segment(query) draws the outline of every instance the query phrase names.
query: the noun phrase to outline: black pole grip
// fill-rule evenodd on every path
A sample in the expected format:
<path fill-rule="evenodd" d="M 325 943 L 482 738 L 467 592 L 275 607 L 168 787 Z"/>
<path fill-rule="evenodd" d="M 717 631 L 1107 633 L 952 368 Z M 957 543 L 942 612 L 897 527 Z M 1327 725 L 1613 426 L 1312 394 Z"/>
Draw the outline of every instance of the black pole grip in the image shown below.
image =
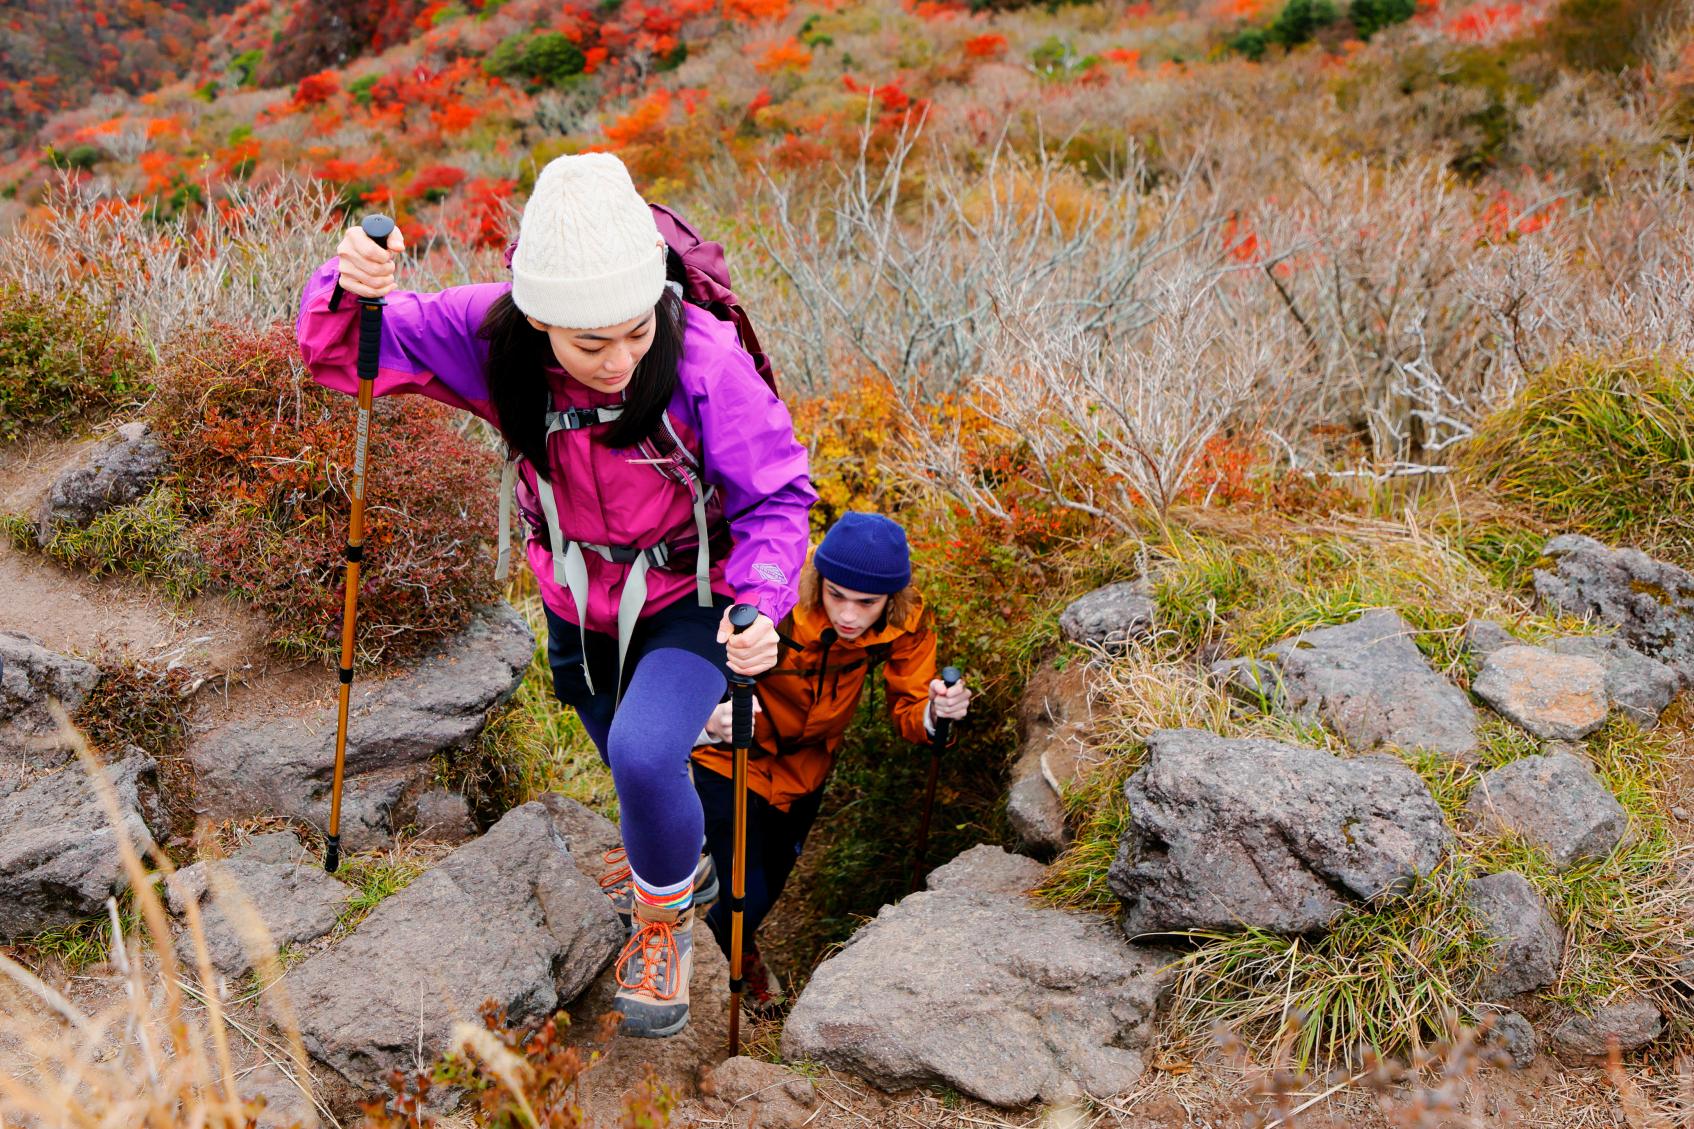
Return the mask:
<path fill-rule="evenodd" d="M 732 741 L 735 748 L 749 748 L 753 740 L 753 730 L 752 691 L 755 680 L 751 676 L 732 674 Z M 734 634 L 740 634 L 757 621 L 759 612 L 753 605 L 737 604 L 730 609 L 729 618 Z"/>
<path fill-rule="evenodd" d="M 754 605 L 739 603 L 730 608 L 728 615 L 734 634 L 740 634 L 756 622 L 760 613 Z M 750 676 L 736 674 L 731 672 L 731 683 L 752 686 L 755 680 Z"/>
<path fill-rule="evenodd" d="M 950 736 L 951 719 L 936 717 L 934 721 L 933 739 L 935 747 L 939 748 L 945 746 Z M 941 673 L 941 679 L 949 689 L 960 681 L 962 675 L 958 668 L 949 665 Z"/>
<path fill-rule="evenodd" d="M 386 249 L 388 237 L 394 231 L 396 226 L 395 222 L 391 217 L 380 214 L 371 214 L 361 219 L 360 226 L 366 235 Z"/>
<path fill-rule="evenodd" d="M 326 835 L 326 848 L 324 862 L 324 868 L 327 873 L 333 874 L 338 870 L 340 858 L 340 844 L 338 835 Z"/>

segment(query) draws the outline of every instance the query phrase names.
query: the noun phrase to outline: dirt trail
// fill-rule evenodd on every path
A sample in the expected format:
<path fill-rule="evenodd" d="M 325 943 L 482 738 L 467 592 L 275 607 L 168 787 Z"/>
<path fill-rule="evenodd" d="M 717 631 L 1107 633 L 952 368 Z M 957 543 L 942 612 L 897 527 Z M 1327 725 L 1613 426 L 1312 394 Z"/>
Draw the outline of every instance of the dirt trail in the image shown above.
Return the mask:
<path fill-rule="evenodd" d="M 22 631 L 52 650 L 88 657 L 105 651 L 136 660 L 177 662 L 209 677 L 252 675 L 254 663 L 263 662 L 264 625 L 254 613 L 220 597 L 202 598 L 178 606 L 139 581 L 117 576 L 97 580 L 0 541 L 0 630 Z M 0 513 L 35 514 L 53 480 L 92 439 L 23 442 L 0 451 Z"/>

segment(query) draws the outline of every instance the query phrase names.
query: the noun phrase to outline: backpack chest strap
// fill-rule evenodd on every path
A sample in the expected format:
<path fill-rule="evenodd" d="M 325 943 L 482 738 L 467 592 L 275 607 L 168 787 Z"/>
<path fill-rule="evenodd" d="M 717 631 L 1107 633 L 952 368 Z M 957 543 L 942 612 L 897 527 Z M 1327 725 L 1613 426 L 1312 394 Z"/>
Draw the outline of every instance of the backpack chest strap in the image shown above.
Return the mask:
<path fill-rule="evenodd" d="M 585 552 L 592 552 L 610 563 L 631 565 L 618 597 L 617 682 L 613 692 L 621 700 L 626 656 L 648 594 L 648 572 L 653 568 L 666 568 L 676 551 L 667 541 L 645 549 L 633 546 L 610 546 L 568 539 L 563 535 L 553 488 L 546 478 L 537 474 L 537 490 L 549 533 L 555 582 L 567 592 L 576 608 L 585 679 L 590 693 L 596 693 L 587 655 L 586 621 L 590 600 L 590 587 Z M 713 490 L 696 491 L 693 502 L 697 528 L 702 536 L 696 548 L 695 572 L 698 604 L 706 609 L 714 606 L 710 582 L 710 547 L 706 537 L 705 508 Z"/>

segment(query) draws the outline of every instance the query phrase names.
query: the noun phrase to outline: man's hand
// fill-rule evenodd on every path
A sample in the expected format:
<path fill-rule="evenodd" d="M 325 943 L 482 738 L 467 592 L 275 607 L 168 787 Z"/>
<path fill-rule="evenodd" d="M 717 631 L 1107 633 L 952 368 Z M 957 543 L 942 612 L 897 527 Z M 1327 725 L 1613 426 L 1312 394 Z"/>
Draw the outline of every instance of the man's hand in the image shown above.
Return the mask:
<path fill-rule="evenodd" d="M 727 664 L 734 673 L 746 676 L 757 676 L 772 668 L 777 661 L 779 638 L 774 623 L 762 612 L 753 624 L 739 634 L 735 634 L 726 609 L 720 623 L 717 641 L 727 646 Z"/>
<path fill-rule="evenodd" d="M 730 744 L 733 740 L 732 715 L 733 702 L 725 701 L 716 707 L 704 726 L 703 733 L 712 744 Z M 752 701 L 753 714 L 757 715 L 762 713 L 762 706 L 755 696 Z"/>
<path fill-rule="evenodd" d="M 966 716 L 972 695 L 962 679 L 950 688 L 938 678 L 929 683 L 930 715 L 932 719 L 944 718 L 956 721 Z"/>

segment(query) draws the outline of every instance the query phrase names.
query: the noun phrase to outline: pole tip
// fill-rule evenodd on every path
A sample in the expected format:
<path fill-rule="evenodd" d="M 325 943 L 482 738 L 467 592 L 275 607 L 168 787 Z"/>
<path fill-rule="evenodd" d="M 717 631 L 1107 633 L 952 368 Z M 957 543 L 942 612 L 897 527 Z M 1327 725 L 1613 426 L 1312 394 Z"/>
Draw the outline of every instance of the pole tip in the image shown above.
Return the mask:
<path fill-rule="evenodd" d="M 339 836 L 327 836 L 326 841 L 326 849 L 324 861 L 324 868 L 327 873 L 333 874 L 338 870 L 340 858 L 339 841 Z"/>

